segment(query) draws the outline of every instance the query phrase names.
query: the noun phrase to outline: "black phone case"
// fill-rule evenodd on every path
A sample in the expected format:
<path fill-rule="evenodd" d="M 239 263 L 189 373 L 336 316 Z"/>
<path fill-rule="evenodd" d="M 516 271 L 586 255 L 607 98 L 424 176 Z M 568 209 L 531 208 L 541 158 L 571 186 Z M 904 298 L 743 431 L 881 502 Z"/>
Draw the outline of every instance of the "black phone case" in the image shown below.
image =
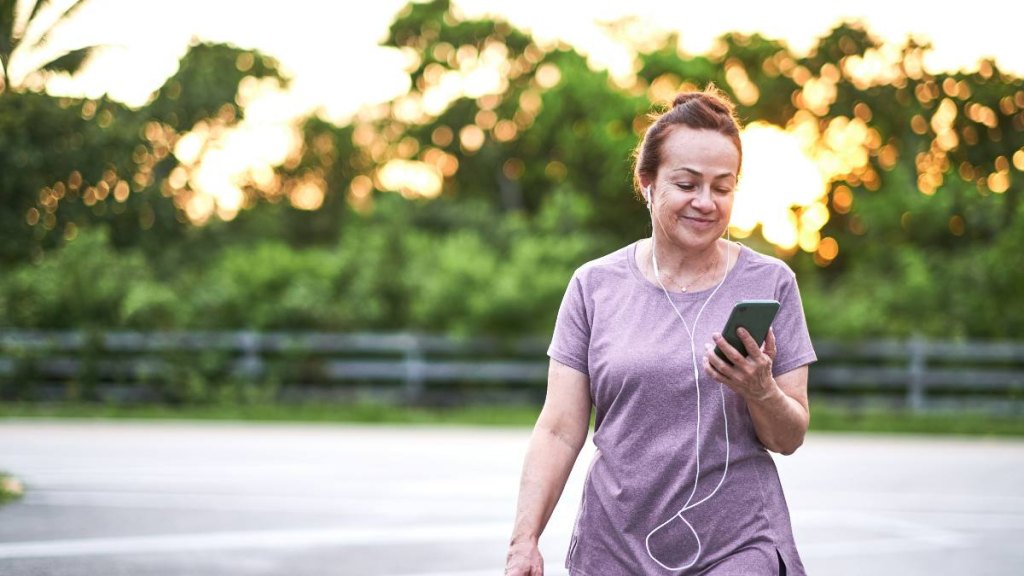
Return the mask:
<path fill-rule="evenodd" d="M 774 300 L 747 300 L 736 303 L 727 321 L 722 333 L 724 339 L 745 356 L 748 355 L 745 347 L 736 332 L 739 327 L 743 327 L 752 335 L 759 346 L 763 344 L 769 329 L 780 307 L 780 303 Z M 733 365 L 716 345 L 715 351 L 716 355 L 727 363 Z"/>

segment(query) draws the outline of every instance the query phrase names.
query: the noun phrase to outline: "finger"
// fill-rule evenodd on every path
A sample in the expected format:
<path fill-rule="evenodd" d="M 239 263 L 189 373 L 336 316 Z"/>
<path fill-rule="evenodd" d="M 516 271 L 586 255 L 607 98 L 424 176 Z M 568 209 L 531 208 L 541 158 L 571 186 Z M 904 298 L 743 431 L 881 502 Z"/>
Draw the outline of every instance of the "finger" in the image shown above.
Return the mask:
<path fill-rule="evenodd" d="M 705 355 L 703 359 L 703 370 L 706 376 L 710 377 L 714 380 L 719 381 L 720 376 L 715 368 L 711 365 L 709 356 Z"/>
<path fill-rule="evenodd" d="M 761 352 L 760 347 L 747 329 L 741 327 L 737 329 L 737 333 L 747 352 L 749 357 L 753 357 L 756 358 Z"/>
<path fill-rule="evenodd" d="M 711 364 L 712 360 L 722 365 L 728 365 L 716 352 L 716 346 L 710 342 L 706 342 L 704 348 L 705 348 L 705 352 L 703 356 L 703 366 L 714 368 Z"/>
<path fill-rule="evenodd" d="M 719 334 L 715 333 L 712 337 L 716 345 L 722 352 L 728 361 L 735 365 L 745 359 L 743 355 Z"/>
<path fill-rule="evenodd" d="M 765 341 L 764 353 L 774 360 L 776 353 L 776 342 L 773 330 L 770 327 Z"/>
<path fill-rule="evenodd" d="M 703 366 L 705 374 L 716 381 L 724 383 L 728 379 L 724 371 L 730 368 L 728 364 L 711 351 L 714 348 L 709 345 L 709 352 L 703 357 Z"/>

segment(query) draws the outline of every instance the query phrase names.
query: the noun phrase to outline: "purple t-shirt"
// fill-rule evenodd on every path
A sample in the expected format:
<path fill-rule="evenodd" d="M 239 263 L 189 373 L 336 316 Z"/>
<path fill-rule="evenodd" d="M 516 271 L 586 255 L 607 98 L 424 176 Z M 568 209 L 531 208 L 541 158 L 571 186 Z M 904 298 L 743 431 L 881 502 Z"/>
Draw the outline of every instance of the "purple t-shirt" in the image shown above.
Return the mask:
<path fill-rule="evenodd" d="M 597 449 L 588 473 L 566 562 L 572 576 L 603 576 L 723 574 L 777 575 L 779 554 L 791 576 L 805 573 L 794 542 L 788 509 L 774 462 L 756 435 L 743 399 L 705 374 L 699 363 L 699 387 L 695 387 L 690 338 L 660 287 L 644 278 L 635 262 L 636 242 L 579 268 L 572 277 L 560 308 L 548 356 L 587 375 L 596 412 L 594 442 Z M 708 300 L 714 289 L 688 293 L 668 292 L 693 332 L 698 364 L 713 333 L 721 331 L 735 302 L 747 299 L 775 299 L 782 305 L 772 327 L 778 344 L 772 372 L 777 376 L 815 361 L 794 273 L 781 261 L 742 247 L 736 263 L 719 290 Z M 694 319 L 704 302 L 708 301 L 695 326 Z"/>

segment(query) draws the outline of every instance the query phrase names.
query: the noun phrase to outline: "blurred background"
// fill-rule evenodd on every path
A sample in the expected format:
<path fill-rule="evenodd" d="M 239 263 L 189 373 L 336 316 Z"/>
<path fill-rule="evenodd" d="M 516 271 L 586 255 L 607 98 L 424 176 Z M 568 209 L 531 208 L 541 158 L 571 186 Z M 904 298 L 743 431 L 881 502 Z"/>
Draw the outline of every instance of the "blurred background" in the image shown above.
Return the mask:
<path fill-rule="evenodd" d="M 235 1 L 0 0 L 0 429 L 0 502 L 25 493 L 0 516 L 0 572 L 15 574 L 325 573 L 358 574 L 487 574 L 502 561 L 525 438 L 543 400 L 547 342 L 565 286 L 576 266 L 649 234 L 645 210 L 632 188 L 632 151 L 650 120 L 679 91 L 715 84 L 736 100 L 743 123 L 744 167 L 731 227 L 732 238 L 786 261 L 796 272 L 819 361 L 811 370 L 812 435 L 826 431 L 929 433 L 929 438 L 821 436 L 781 471 L 793 487 L 797 536 L 815 573 L 1016 574 L 1024 560 L 1009 543 L 1024 533 L 1020 440 L 979 437 L 1024 435 L 1024 184 L 1024 51 L 1019 50 L 1020 5 L 990 0 L 955 6 L 867 1 L 855 4 L 783 2 L 679 6 L 645 0 L 575 3 L 462 1 L 330 3 L 302 0 L 282 4 Z M 202 427 L 194 419 L 388 423 L 382 428 Z M 554 520 L 548 561 L 557 566 L 574 510 L 578 471 Z M 146 418 L 145 423 L 42 419 L 82 416 Z M 288 554 L 326 542 L 335 548 L 298 559 Z M 452 431 L 450 423 L 513 427 Z M 212 553 L 142 560 L 163 551 Z"/>
<path fill-rule="evenodd" d="M 855 9 L 747 6 L 737 11 L 665 11 L 660 4 L 597 2 L 584 7 L 504 6 L 484 1 L 382 2 L 356 9 L 298 1 L 283 9 L 237 2 L 179 3 L 173 9 L 150 2 L 24 0 L 3 2 L 0 92 L 0 302 L 2 399 L 9 401 L 57 400 L 232 405 L 325 395 L 344 400 L 429 400 L 432 381 L 454 393 L 434 395 L 433 403 L 466 403 L 461 390 L 484 384 L 483 403 L 519 386 L 520 400 L 535 404 L 543 393 L 543 348 L 568 278 L 577 265 L 650 233 L 631 184 L 631 153 L 653 110 L 684 89 L 716 84 L 738 101 L 747 158 L 731 227 L 732 238 L 784 259 L 798 274 L 812 335 L 823 353 L 812 392 L 891 398 L 917 409 L 959 393 L 1020 415 L 1020 349 L 1007 342 L 1024 337 L 1021 180 L 1024 163 L 1024 58 L 1012 45 L 1012 5 L 986 1 L 956 15 L 869 2 Z M 357 342 L 320 337 L 337 333 L 367 335 Z"/>

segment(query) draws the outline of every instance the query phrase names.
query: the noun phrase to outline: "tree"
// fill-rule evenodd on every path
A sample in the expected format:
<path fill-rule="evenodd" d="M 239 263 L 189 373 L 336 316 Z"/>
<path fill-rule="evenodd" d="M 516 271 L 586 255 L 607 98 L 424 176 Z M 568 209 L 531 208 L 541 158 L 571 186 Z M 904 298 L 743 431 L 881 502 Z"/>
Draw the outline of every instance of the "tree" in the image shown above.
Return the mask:
<path fill-rule="evenodd" d="M 29 91 L 0 92 L 0 262 L 20 262 L 88 226 L 105 227 L 115 247 L 142 246 L 150 256 L 170 257 L 191 283 L 175 284 L 175 292 L 202 291 L 202 275 L 230 260 L 219 281 L 226 286 L 250 261 L 286 263 L 265 274 L 308 318 L 347 329 L 412 327 L 474 333 L 540 331 L 574 265 L 648 233 L 643 206 L 631 193 L 631 152 L 647 123 L 652 102 L 668 102 L 677 90 L 714 83 L 732 96 L 745 123 L 759 121 L 811 136 L 808 152 L 830 167 L 827 195 L 818 206 L 829 214 L 811 251 L 778 250 L 799 273 L 812 331 L 816 336 L 923 335 L 1024 337 L 1024 314 L 1009 306 L 1024 280 L 1019 250 L 1024 159 L 1024 81 L 984 60 L 976 71 L 930 74 L 922 64 L 928 45 L 885 46 L 859 24 L 841 24 L 824 36 L 808 55 L 795 55 L 781 42 L 756 35 L 726 34 L 711 54 L 684 55 L 671 34 L 637 56 L 635 79 L 620 85 L 568 46 L 541 47 L 526 33 L 498 19 L 461 19 L 446 0 L 409 4 L 394 20 L 385 43 L 409 55 L 411 92 L 341 127 L 313 116 L 303 121 L 301 151 L 273 173 L 273 186 L 246 185 L 247 205 L 233 221 L 193 226 L 184 211 L 194 189 L 189 164 L 173 154 L 184 135 L 230 129 L 245 112 L 236 100 L 239 83 L 249 76 L 281 77 L 273 61 L 232 47 L 200 44 L 190 50 L 177 73 L 138 111 L 107 101 L 57 99 Z M 226 298 L 206 300 L 202 321 L 218 327 L 217 308 L 235 301 L 231 319 L 249 311 L 225 287 Z M 304 189 L 315 190 L 317 210 L 299 210 L 280 200 Z M 309 294 L 330 294 L 344 310 L 304 309 Z M 323 251 L 289 263 L 285 246 Z M 303 270 L 300 290 L 281 288 L 291 270 Z M 244 245 L 262 242 L 274 247 L 250 254 Z M 163 305 L 168 292 L 138 299 Z M 793 206 L 792 218 L 800 220 L 807 212 Z M 218 248 L 237 243 L 226 259 Z M 755 236 L 745 241 L 772 250 Z"/>
<path fill-rule="evenodd" d="M 676 90 L 715 83 L 732 96 L 742 118 L 818 135 L 811 153 L 831 161 L 827 202 L 831 216 L 820 230 L 822 240 L 814 254 L 779 252 L 809 280 L 815 320 L 829 333 L 837 302 L 861 301 L 869 307 L 853 307 L 847 327 L 832 334 L 906 334 L 916 330 L 934 335 L 1009 334 L 1002 328 L 985 328 L 977 316 L 998 318 L 999 303 L 1015 299 L 1006 286 L 1024 283 L 1024 271 L 990 270 L 980 264 L 1017 260 L 1000 240 L 1020 227 L 1020 172 L 1024 170 L 1024 81 L 983 60 L 975 72 L 929 73 L 922 64 L 929 46 L 910 41 L 901 47 L 885 46 L 858 23 L 839 24 L 806 56 L 795 56 L 782 42 L 735 33 L 722 36 L 720 49 L 702 57 L 681 54 L 672 35 L 653 51 L 639 52 L 636 83 L 627 89 L 612 85 L 603 71 L 590 69 L 580 55 L 563 46 L 545 52 L 527 35 L 498 20 L 461 20 L 444 0 L 409 5 L 394 21 L 386 43 L 420 57 L 409 73 L 413 91 L 392 103 L 390 114 L 375 124 L 378 166 L 394 158 L 424 162 L 452 156 L 458 169 L 445 176 L 442 197 L 482 198 L 505 211 L 536 215 L 545 200 L 563 188 L 589 199 L 591 216 L 580 225 L 608 233 L 621 245 L 645 232 L 639 206 L 629 195 L 629 152 L 646 123 L 643 117 L 652 99 L 669 100 Z M 445 106 L 431 104 L 439 88 L 454 75 L 471 73 L 493 56 L 504 81 L 488 92 L 458 95 Z M 918 321 L 928 310 L 947 309 L 943 322 L 929 324 Z M 502 137 L 502 122 L 515 127 Z M 402 146 L 408 137 L 422 146 Z M 964 295 L 970 286 L 979 298 Z"/>
<path fill-rule="evenodd" d="M 142 109 L 134 110 L 105 97 L 95 100 L 56 98 L 36 91 L 0 91 L 0 263 L 11 263 L 39 257 L 43 251 L 59 246 L 63 239 L 73 238 L 83 226 L 106 227 L 115 246 L 138 246 L 155 255 L 170 242 L 181 240 L 190 228 L 183 201 L 192 192 L 189 178 L 171 177 L 179 167 L 188 174 L 173 151 L 178 140 L 199 125 L 228 129 L 243 116 L 235 104 L 239 85 L 244 76 L 271 77 L 284 81 L 274 61 L 257 53 L 219 44 L 197 44 L 183 57 L 178 70 Z"/>
<path fill-rule="evenodd" d="M 460 20 L 445 0 L 425 3 L 411 4 L 395 19 L 385 43 L 418 56 L 418 63 L 410 72 L 411 92 L 392 103 L 390 114 L 375 125 L 367 142 L 383 148 L 379 164 L 395 159 L 422 162 L 444 177 L 442 197 L 483 199 L 502 213 L 538 214 L 546 200 L 562 188 L 583 194 L 602 209 L 591 212 L 589 221 L 580 222 L 618 237 L 634 237 L 643 232 L 641 204 L 632 196 L 630 182 L 631 149 L 635 143 L 634 120 L 646 110 L 648 103 L 613 86 L 606 72 L 591 70 L 583 56 L 565 46 L 550 52 L 539 47 L 529 35 L 500 20 Z M 468 86 L 446 103 L 439 103 L 445 82 L 475 74 L 477 78 L 491 76 L 492 84 L 483 88 Z M 409 139 L 421 144 L 415 149 L 401 144 Z M 417 113 L 405 112 L 411 106 Z"/>

